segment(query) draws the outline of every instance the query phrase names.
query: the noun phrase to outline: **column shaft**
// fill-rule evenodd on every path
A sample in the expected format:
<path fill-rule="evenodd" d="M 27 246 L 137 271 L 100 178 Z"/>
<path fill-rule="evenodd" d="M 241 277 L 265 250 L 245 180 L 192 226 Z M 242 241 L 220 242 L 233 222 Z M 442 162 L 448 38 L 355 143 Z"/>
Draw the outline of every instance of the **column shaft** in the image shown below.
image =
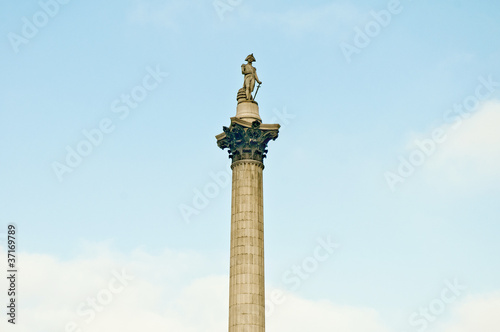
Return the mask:
<path fill-rule="evenodd" d="M 262 177 L 264 165 L 260 162 L 253 160 L 241 160 L 233 163 L 232 186 L 231 227 L 230 278 L 229 332 L 265 332 L 265 295 L 264 272 L 264 235 L 263 212 L 263 182 Z"/>

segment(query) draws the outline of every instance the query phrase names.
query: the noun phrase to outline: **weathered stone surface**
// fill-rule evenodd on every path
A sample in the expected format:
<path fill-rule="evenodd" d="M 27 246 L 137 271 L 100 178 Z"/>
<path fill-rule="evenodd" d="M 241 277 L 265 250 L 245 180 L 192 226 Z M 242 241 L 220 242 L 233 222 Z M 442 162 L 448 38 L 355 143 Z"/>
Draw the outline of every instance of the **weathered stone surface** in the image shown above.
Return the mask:
<path fill-rule="evenodd" d="M 263 210 L 263 184 L 262 179 L 263 163 L 253 160 L 241 160 L 232 163 L 233 174 L 232 191 L 231 240 L 230 285 L 229 324 L 229 332 L 237 332 L 244 331 L 265 332 L 264 247 Z"/>

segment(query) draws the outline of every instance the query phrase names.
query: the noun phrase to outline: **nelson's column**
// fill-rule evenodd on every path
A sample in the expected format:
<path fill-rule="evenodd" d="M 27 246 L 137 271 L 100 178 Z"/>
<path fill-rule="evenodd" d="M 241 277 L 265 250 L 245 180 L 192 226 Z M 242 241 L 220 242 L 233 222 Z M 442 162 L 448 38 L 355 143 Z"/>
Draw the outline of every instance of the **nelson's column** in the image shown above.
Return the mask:
<path fill-rule="evenodd" d="M 280 124 L 263 124 L 259 114 L 259 107 L 252 94 L 256 81 L 258 85 L 256 95 L 261 83 L 252 64 L 255 60 L 253 53 L 246 58 L 247 63 L 241 66 L 244 82 L 243 87 L 238 91 L 236 116 L 231 118 L 230 127 L 223 127 L 223 133 L 216 136 L 218 146 L 222 149 L 228 148 L 229 156 L 232 160 L 231 240 L 230 249 L 229 323 L 229 332 L 265 332 L 265 292 L 264 269 L 264 235 L 263 212 L 263 160 L 266 156 L 268 141 L 277 139 Z"/>

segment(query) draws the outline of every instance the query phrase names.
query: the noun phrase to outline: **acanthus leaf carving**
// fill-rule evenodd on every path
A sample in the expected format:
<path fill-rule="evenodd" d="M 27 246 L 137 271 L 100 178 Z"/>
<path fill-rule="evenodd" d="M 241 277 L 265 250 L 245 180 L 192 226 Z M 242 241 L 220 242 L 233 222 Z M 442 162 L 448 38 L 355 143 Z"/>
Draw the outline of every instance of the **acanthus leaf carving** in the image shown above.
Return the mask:
<path fill-rule="evenodd" d="M 233 162 L 241 160 L 254 160 L 262 163 L 268 151 L 267 146 L 269 141 L 274 140 L 278 137 L 278 129 L 270 129 L 262 130 L 260 127 L 260 122 L 256 121 L 252 123 L 251 127 L 246 127 L 233 121 L 228 129 L 228 127 L 222 127 L 226 136 L 218 140 L 218 146 L 222 149 L 228 148 L 229 156 Z"/>

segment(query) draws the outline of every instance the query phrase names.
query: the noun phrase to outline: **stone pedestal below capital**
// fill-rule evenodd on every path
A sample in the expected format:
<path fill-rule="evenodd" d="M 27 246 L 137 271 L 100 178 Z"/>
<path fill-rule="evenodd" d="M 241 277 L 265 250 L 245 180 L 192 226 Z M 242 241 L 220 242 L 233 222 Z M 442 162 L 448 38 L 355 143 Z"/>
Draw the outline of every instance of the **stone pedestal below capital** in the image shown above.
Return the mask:
<path fill-rule="evenodd" d="M 259 114 L 259 108 L 257 102 L 253 101 L 242 101 L 237 104 L 237 108 L 236 117 L 243 120 L 250 122 L 257 121 L 262 122 L 262 120 Z"/>

